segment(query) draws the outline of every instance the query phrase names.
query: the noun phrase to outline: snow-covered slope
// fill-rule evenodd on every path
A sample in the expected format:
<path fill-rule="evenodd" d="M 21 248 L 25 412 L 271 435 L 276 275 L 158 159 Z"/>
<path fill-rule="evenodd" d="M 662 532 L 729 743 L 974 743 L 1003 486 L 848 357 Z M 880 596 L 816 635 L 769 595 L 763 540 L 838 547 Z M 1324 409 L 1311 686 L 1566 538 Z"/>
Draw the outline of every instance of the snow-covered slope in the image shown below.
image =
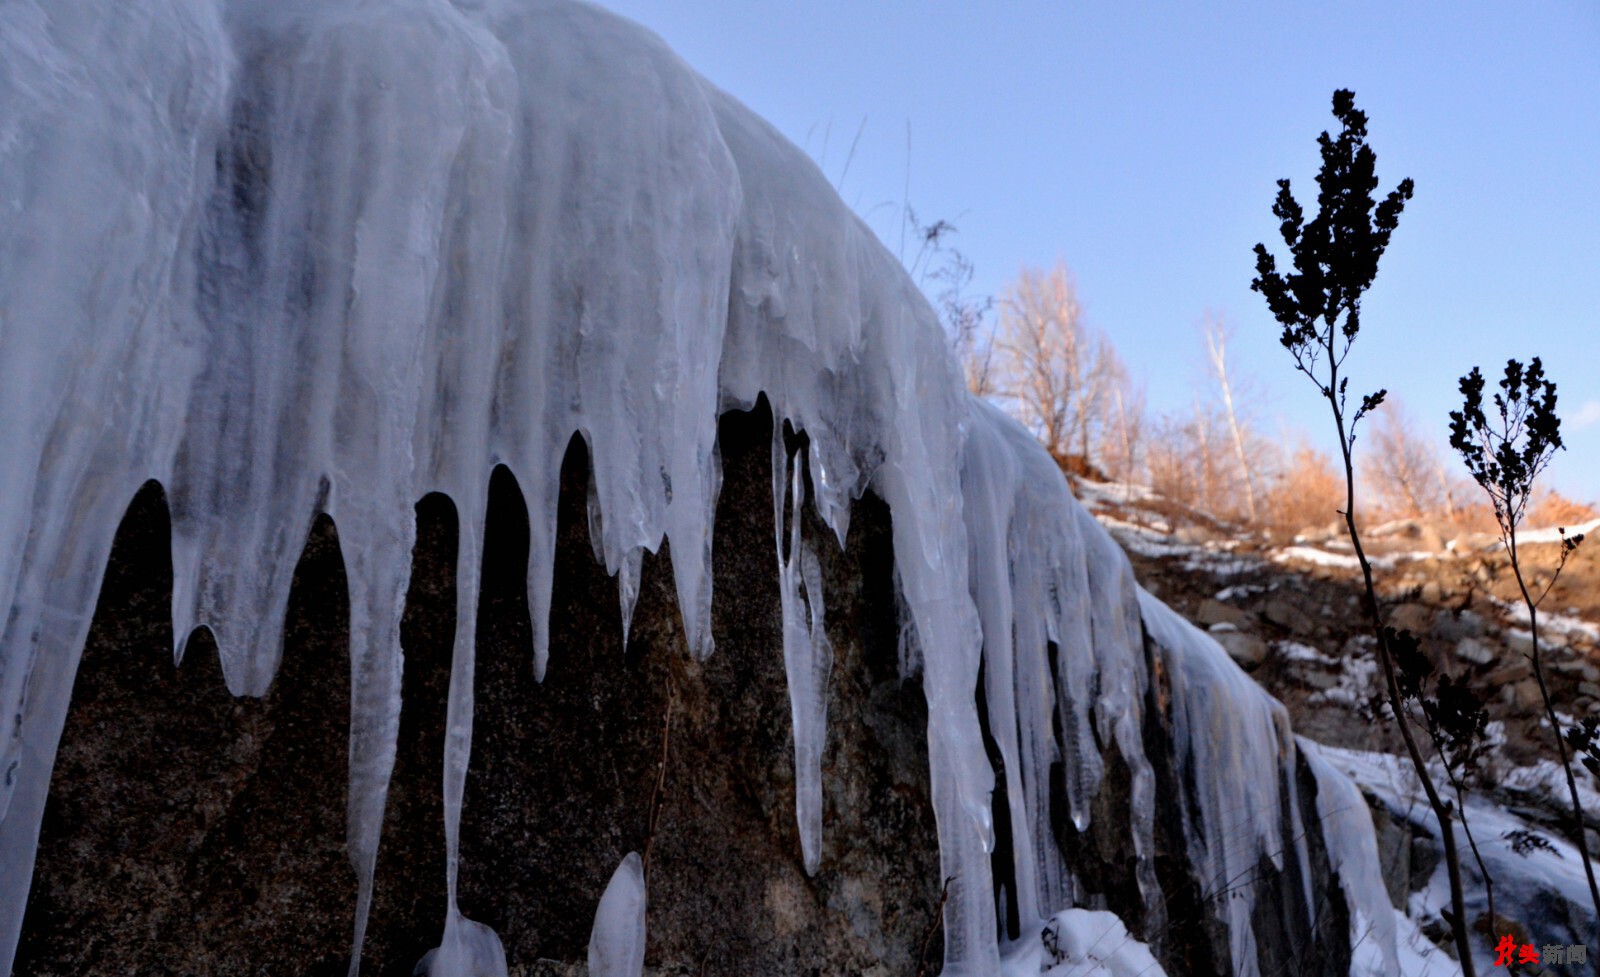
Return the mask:
<path fill-rule="evenodd" d="M 166 485 L 172 507 L 175 633 L 210 627 L 235 694 L 262 694 L 277 664 L 291 572 L 312 516 L 332 513 L 348 560 L 352 644 L 349 849 L 364 887 L 354 940 L 359 949 L 395 744 L 401 660 L 398 629 L 410 565 L 413 501 L 427 491 L 448 493 L 460 512 L 458 619 L 444 788 L 453 900 L 438 967 L 504 966 L 493 934 L 454 911 L 455 838 L 471 741 L 475 605 L 485 496 L 492 466 L 508 464 L 526 493 L 532 541 L 528 589 L 542 668 L 560 459 L 573 430 L 590 444 L 594 541 L 630 617 L 643 553 L 669 541 L 683 622 L 694 654 L 711 655 L 708 572 L 719 472 L 716 417 L 767 395 L 775 417 L 773 494 L 802 846 L 808 870 L 820 860 L 820 761 L 832 653 L 824 634 L 815 541 L 783 530 L 785 505 L 809 501 L 843 540 L 851 501 L 869 488 L 890 504 L 907 639 L 904 668 L 920 670 L 929 705 L 928 747 L 944 868 L 946 974 L 995 974 L 1001 953 L 991 868 L 994 778 L 972 693 L 979 676 L 1004 769 L 1021 931 L 1035 933 L 1080 891 L 1051 836 L 1050 765 L 1063 761 L 1071 821 L 1085 828 L 1109 743 L 1133 771 L 1130 829 L 1147 932 L 1158 931 L 1162 902 L 1153 865 L 1154 777 L 1140 737 L 1150 685 L 1144 627 L 1161 650 L 1185 777 L 1200 785 L 1187 835 L 1204 894 L 1221 906 L 1237 973 L 1257 972 L 1249 902 L 1225 891 L 1238 867 L 1306 859 L 1284 826 L 1296 757 L 1282 712 L 1207 640 L 1140 593 L 1117 546 L 1073 501 L 1058 471 L 1015 423 L 967 397 L 935 316 L 910 280 L 802 153 L 635 25 L 568 0 L 131 1 L 115 6 L 23 0 L 0 7 L 0 592 L 7 613 L 0 648 L 0 964 L 14 954 L 50 771 L 109 544 L 126 499 L 148 477 Z M 783 446 L 783 422 L 808 433 L 809 500 Z M 642 946 L 623 911 L 596 925 L 600 946 Z M 1370 828 L 1339 833 L 1343 866 L 1371 860 Z"/>

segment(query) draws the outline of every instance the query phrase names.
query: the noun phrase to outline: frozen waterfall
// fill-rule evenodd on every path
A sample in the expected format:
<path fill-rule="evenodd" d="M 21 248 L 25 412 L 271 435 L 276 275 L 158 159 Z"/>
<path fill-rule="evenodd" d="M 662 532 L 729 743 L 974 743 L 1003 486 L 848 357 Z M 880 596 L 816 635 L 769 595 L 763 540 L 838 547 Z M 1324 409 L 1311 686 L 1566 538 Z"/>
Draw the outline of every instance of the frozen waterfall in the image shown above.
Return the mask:
<path fill-rule="evenodd" d="M 15 954 L 50 772 L 112 536 L 127 500 L 147 478 L 166 486 L 172 509 L 175 634 L 211 629 L 233 694 L 262 695 L 275 675 L 293 566 L 314 515 L 336 519 L 349 577 L 352 676 L 348 845 L 362 888 L 354 939 L 358 959 L 400 713 L 400 625 L 415 531 L 411 506 L 424 492 L 445 492 L 459 509 L 457 633 L 450 692 L 444 790 L 450 900 L 446 944 L 430 959 L 438 973 L 504 971 L 499 940 L 455 910 L 456 841 L 472 736 L 475 614 L 487 483 L 497 463 L 514 470 L 529 512 L 536 670 L 545 662 L 560 460 L 573 431 L 590 446 L 592 538 L 631 618 L 643 555 L 669 541 L 679 606 L 692 653 L 710 656 L 712 517 L 720 485 L 717 416 L 767 396 L 775 418 L 773 495 L 800 831 L 808 871 L 821 859 L 820 764 L 831 662 L 814 551 L 835 541 L 802 538 L 798 508 L 808 502 L 842 542 L 852 501 L 870 488 L 892 509 L 895 565 L 929 708 L 928 749 L 944 876 L 954 878 L 945 909 L 945 975 L 996 974 L 1003 949 L 991 870 L 996 782 L 974 698 L 981 662 L 987 719 L 1002 758 L 1018 926 L 1035 934 L 1081 892 L 1051 837 L 1050 766 L 1063 763 L 1073 825 L 1085 828 L 1110 742 L 1131 768 L 1139 898 L 1156 930 L 1163 906 L 1153 863 L 1154 777 L 1140 737 L 1155 655 L 1169 684 L 1181 758 L 1202 787 L 1189 853 L 1213 887 L 1244 866 L 1306 857 L 1280 824 L 1297 752 L 1282 711 L 1209 642 L 1139 590 L 1119 549 L 1073 500 L 1053 463 L 1014 422 L 967 396 L 937 319 L 908 276 L 799 150 L 635 25 L 571 0 L 130 0 L 110 7 L 77 0 L 18 0 L 0 6 L 0 607 L 6 607 L 0 667 L 0 971 Z M 604 900 L 595 938 L 605 973 L 638 973 L 645 894 L 625 863 Z M 1249 904 L 1226 899 L 1235 969 L 1255 973 Z M 805 452 L 785 452 L 783 424 L 809 436 Z M 1337 837 L 1370 846 L 1356 825 Z"/>

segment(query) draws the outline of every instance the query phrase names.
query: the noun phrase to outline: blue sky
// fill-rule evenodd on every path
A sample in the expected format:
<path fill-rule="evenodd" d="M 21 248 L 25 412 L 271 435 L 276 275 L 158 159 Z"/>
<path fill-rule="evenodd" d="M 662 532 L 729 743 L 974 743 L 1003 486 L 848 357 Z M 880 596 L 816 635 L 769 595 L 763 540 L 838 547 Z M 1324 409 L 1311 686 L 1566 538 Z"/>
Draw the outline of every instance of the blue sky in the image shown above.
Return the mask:
<path fill-rule="evenodd" d="M 959 227 L 955 242 L 977 266 L 976 291 L 995 292 L 1024 264 L 1068 263 L 1092 322 L 1112 337 L 1155 410 L 1183 408 L 1201 372 L 1198 324 L 1206 310 L 1222 313 L 1237 326 L 1237 365 L 1264 390 L 1263 424 L 1290 439 L 1302 432 L 1330 452 L 1334 442 L 1314 388 L 1292 371 L 1261 298 L 1250 291 L 1253 243 L 1277 240 L 1270 205 L 1277 177 L 1291 177 L 1300 201 L 1314 206 L 1315 136 L 1335 124 L 1328 107 L 1334 88 L 1352 88 L 1368 117 L 1384 192 L 1408 175 L 1418 186 L 1364 305 L 1364 329 L 1350 363 L 1354 386 L 1392 389 L 1442 446 L 1459 376 L 1476 364 L 1495 376 L 1507 357 L 1542 356 L 1559 389 L 1567 446 L 1550 469 L 1549 484 L 1584 500 L 1600 500 L 1600 10 L 1591 3 L 1293 3 L 1123 4 L 1028 0 L 816 0 L 608 0 L 605 5 L 652 28 L 704 75 L 767 118 L 818 161 L 844 197 L 898 252 L 902 204 Z"/>

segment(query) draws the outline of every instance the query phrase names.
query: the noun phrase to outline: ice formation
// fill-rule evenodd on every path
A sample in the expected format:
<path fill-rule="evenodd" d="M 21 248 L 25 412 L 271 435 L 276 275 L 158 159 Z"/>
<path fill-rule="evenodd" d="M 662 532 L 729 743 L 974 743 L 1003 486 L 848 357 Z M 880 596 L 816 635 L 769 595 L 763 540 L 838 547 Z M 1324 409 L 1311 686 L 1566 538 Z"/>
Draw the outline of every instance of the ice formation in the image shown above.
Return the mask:
<path fill-rule="evenodd" d="M 1395 930 L 1396 913 L 1385 892 L 1378 864 L 1374 860 L 1350 858 L 1351 853 L 1376 848 L 1373 824 L 1362 795 L 1354 783 L 1330 766 L 1314 743 L 1299 742 L 1319 785 L 1317 808 L 1335 872 L 1340 875 L 1350 913 L 1351 944 L 1353 949 L 1351 977 L 1374 977 L 1401 972 Z"/>
<path fill-rule="evenodd" d="M 647 896 L 645 875 L 639 854 L 630 852 L 618 866 L 600 900 L 588 950 L 588 965 L 590 977 L 641 977 L 645 950 Z"/>
<path fill-rule="evenodd" d="M 358 957 L 396 740 L 401 660 L 398 629 L 409 574 L 415 498 L 440 490 L 459 510 L 458 607 L 444 783 L 450 901 L 444 942 L 427 961 L 432 975 L 505 971 L 499 940 L 455 910 L 456 840 L 471 742 L 475 604 L 488 476 L 498 463 L 515 471 L 530 514 L 529 596 L 538 670 L 545 660 L 560 458 L 574 430 L 591 448 L 591 537 L 631 616 L 643 554 L 669 540 L 680 609 L 692 653 L 711 655 L 709 574 L 719 412 L 768 398 L 773 411 L 775 541 L 794 729 L 798 821 L 808 870 L 820 861 L 820 764 L 832 652 L 824 635 L 817 541 L 801 538 L 799 508 L 808 503 L 843 541 L 852 500 L 870 488 L 890 505 L 905 628 L 929 703 L 928 750 L 944 877 L 954 877 L 944 918 L 946 975 L 996 974 L 1002 949 L 990 866 L 993 777 L 973 695 L 978 676 L 1005 773 L 1019 925 L 1034 933 L 1080 894 L 1050 835 L 1049 767 L 1064 761 L 1071 818 L 1082 829 L 1103 773 L 1100 744 L 1115 742 L 1132 771 L 1132 835 L 1147 928 L 1159 932 L 1162 905 L 1152 864 L 1153 777 L 1142 748 L 1147 626 L 1172 679 L 1181 761 L 1199 770 L 1203 827 L 1190 833 L 1191 854 L 1213 888 L 1259 858 L 1305 858 L 1281 836 L 1278 817 L 1295 752 L 1281 712 L 1206 640 L 1138 590 L 1120 550 L 1071 498 L 1055 467 L 1018 425 L 967 396 L 936 317 L 908 277 L 802 153 L 635 25 L 571 0 L 129 0 L 112 8 L 79 0 L 17 0 L 0 7 L 0 463 L 0 716 L 0 970 L 15 952 L 50 771 L 110 543 L 127 498 L 150 477 L 166 485 L 172 513 L 175 633 L 210 628 L 234 694 L 261 695 L 275 673 L 292 570 L 314 514 L 334 516 L 347 562 L 352 643 L 349 847 L 362 886 L 354 941 Z M 644 874 L 625 860 L 602 901 L 593 946 L 605 973 L 638 973 Z M 1254 973 L 1249 909 L 1227 900 L 1236 968 Z M 787 453 L 783 425 L 808 436 L 803 454 Z"/>
<path fill-rule="evenodd" d="M 1167 977 L 1166 972 L 1154 958 L 1148 946 L 1130 936 L 1121 920 L 1110 912 L 1068 908 L 1055 915 L 1040 930 L 1038 939 L 1028 941 L 1003 960 L 1001 977 Z"/>

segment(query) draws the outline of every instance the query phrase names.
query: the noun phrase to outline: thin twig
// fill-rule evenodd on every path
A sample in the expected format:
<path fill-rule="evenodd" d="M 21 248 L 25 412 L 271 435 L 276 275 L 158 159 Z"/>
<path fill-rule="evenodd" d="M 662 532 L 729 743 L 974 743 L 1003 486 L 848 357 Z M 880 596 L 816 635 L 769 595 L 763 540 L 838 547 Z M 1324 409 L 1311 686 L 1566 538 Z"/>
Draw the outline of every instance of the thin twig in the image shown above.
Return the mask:
<path fill-rule="evenodd" d="M 652 849 L 660 814 L 664 801 L 664 786 L 669 755 L 670 737 L 670 722 L 675 696 L 675 690 L 669 678 L 668 685 L 668 701 L 664 712 L 660 755 L 655 786 L 652 795 L 647 817 L 647 835 L 642 858 L 642 870 L 647 884 L 648 882 Z"/>
<path fill-rule="evenodd" d="M 933 919 L 925 933 L 920 945 L 918 958 L 919 964 L 915 977 L 927 977 L 928 967 L 926 956 L 932 938 L 942 923 L 943 910 L 947 901 L 949 888 L 956 876 L 945 878 L 940 897 Z"/>
<path fill-rule="evenodd" d="M 1393 657 L 1383 625 L 1371 567 L 1362 545 L 1355 514 L 1355 478 L 1352 454 L 1353 431 L 1347 430 L 1342 403 L 1331 393 L 1339 386 L 1336 362 L 1330 371 L 1330 382 L 1323 391 L 1331 409 L 1339 437 L 1346 482 L 1346 505 L 1344 515 L 1347 532 L 1360 567 L 1365 591 L 1365 608 L 1375 638 L 1390 704 L 1399 731 L 1426 797 L 1439 825 L 1451 900 L 1450 921 L 1464 977 L 1476 977 L 1465 915 L 1465 898 L 1450 808 L 1439 795 L 1409 725 L 1397 679 Z M 1334 332 L 1330 327 L 1325 347 L 1333 360 Z"/>

